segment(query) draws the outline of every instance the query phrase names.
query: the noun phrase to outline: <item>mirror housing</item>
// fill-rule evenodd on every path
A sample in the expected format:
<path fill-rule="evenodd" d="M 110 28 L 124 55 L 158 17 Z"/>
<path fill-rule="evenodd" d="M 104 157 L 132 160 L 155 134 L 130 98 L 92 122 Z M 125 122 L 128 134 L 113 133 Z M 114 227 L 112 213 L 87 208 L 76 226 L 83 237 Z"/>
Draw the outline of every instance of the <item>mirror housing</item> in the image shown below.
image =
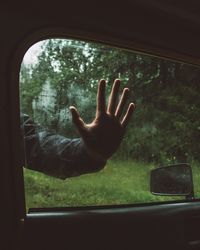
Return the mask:
<path fill-rule="evenodd" d="M 162 166 L 158 168 L 151 171 L 150 176 L 150 192 L 156 195 L 165 195 L 174 196 L 172 195 L 181 196 L 186 196 L 186 198 L 193 199 L 194 197 L 194 190 L 193 185 L 192 170 L 189 164 L 183 163 L 179 164 L 165 166 Z"/>

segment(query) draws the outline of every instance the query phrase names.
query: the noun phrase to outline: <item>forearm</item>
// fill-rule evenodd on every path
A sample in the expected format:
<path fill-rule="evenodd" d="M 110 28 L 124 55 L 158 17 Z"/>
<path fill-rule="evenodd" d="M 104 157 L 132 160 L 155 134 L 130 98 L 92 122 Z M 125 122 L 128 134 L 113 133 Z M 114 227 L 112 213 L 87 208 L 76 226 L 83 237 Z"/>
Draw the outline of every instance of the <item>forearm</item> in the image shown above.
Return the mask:
<path fill-rule="evenodd" d="M 101 170 L 105 166 L 106 162 L 104 161 L 98 161 L 89 156 L 86 150 L 83 142 L 80 138 L 74 139 L 69 139 L 59 135 L 55 135 L 45 132 L 41 132 L 31 137 L 25 137 L 26 158 L 26 164 L 28 168 L 34 170 L 42 172 L 48 175 L 64 179 L 68 177 L 77 176 L 83 174 L 95 172 Z"/>

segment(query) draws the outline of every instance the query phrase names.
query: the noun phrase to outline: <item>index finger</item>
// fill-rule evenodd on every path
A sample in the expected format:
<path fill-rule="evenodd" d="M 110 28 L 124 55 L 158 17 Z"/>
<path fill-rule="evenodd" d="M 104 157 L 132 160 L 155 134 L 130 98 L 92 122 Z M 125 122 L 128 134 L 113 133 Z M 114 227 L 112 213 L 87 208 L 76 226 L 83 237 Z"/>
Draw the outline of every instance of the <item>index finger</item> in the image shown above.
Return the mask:
<path fill-rule="evenodd" d="M 106 106 L 105 103 L 105 91 L 106 81 L 103 79 L 99 81 L 97 96 L 97 114 L 100 114 L 105 113 L 106 108 L 104 107 Z"/>

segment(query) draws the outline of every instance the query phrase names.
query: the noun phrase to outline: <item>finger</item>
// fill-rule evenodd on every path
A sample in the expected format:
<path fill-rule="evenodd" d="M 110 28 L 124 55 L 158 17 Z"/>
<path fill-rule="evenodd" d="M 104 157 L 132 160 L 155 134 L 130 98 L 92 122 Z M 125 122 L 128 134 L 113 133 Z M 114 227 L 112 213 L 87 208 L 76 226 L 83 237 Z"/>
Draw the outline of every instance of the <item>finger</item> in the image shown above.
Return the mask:
<path fill-rule="evenodd" d="M 105 80 L 101 79 L 103 80 L 100 80 L 98 87 L 97 98 L 97 114 L 100 114 L 105 113 L 105 88 L 106 84 Z"/>
<path fill-rule="evenodd" d="M 134 103 L 130 103 L 126 113 L 123 119 L 121 124 L 124 129 L 128 124 L 128 122 L 129 122 L 133 112 L 135 109 L 135 104 Z"/>
<path fill-rule="evenodd" d="M 108 107 L 107 112 L 110 114 L 115 114 L 115 108 L 118 95 L 120 85 L 120 81 L 121 80 L 117 79 L 113 82 L 115 83 L 113 84 L 111 92 L 108 103 Z"/>
<path fill-rule="evenodd" d="M 128 100 L 129 89 L 127 88 L 126 87 L 123 91 L 123 92 L 118 105 L 116 110 L 115 115 L 117 118 L 120 118 L 125 105 L 127 100 Z"/>
<path fill-rule="evenodd" d="M 70 106 L 70 109 L 69 107 L 72 116 L 72 120 L 75 125 L 77 128 L 81 136 L 83 136 L 85 131 L 85 124 L 83 120 L 81 118 L 77 110 L 74 106 Z"/>

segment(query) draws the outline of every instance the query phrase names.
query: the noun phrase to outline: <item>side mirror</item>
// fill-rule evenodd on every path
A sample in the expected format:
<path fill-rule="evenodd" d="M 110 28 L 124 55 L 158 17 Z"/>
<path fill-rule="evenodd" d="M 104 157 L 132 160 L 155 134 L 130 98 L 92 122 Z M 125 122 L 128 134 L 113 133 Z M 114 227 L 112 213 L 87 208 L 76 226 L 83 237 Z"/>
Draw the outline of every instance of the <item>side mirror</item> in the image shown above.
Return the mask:
<path fill-rule="evenodd" d="M 170 165 L 166 166 L 162 166 L 158 168 L 151 171 L 150 178 L 150 190 L 153 194 L 158 195 L 173 195 L 186 196 L 186 198 L 193 199 L 194 197 L 194 190 L 193 185 L 192 170 L 190 166 L 190 165 L 183 163 L 182 164 Z"/>

